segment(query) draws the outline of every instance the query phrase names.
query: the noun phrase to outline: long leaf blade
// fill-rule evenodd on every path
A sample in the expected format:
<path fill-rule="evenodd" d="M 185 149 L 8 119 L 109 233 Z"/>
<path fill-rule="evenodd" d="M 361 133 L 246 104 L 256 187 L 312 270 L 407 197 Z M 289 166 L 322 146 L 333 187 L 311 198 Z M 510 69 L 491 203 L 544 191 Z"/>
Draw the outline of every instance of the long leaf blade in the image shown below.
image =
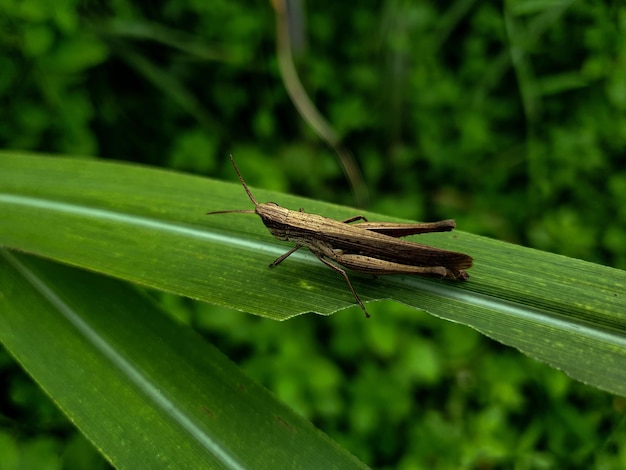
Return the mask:
<path fill-rule="evenodd" d="M 0 340 L 68 416 L 117 468 L 219 468 L 232 469 L 255 468 L 366 468 L 360 462 L 246 376 L 218 351 L 188 329 L 174 323 L 128 284 L 0 249 Z"/>
<path fill-rule="evenodd" d="M 282 320 L 311 310 L 325 315 L 353 305 L 353 300 L 342 279 L 306 254 L 296 253 L 274 270 L 269 271 L 266 264 L 291 247 L 273 240 L 256 216 L 233 214 L 203 216 L 206 211 L 249 208 L 249 202 L 240 186 L 169 172 L 121 164 L 5 155 L 0 160 L 0 211 L 7 222 L 0 230 L 0 244 L 48 257 L 182 295 Z M 575 378 L 626 396 L 626 369 L 621 366 L 626 359 L 626 272 L 459 232 L 419 235 L 421 243 L 470 254 L 476 260 L 468 282 L 455 283 L 404 276 L 391 276 L 375 280 L 353 274 L 352 281 L 363 300 L 393 299 L 472 327 L 567 372 Z M 286 207 L 297 208 L 339 219 L 355 215 L 354 210 L 254 189 L 257 200 L 275 200 Z M 370 220 L 393 221 L 389 218 L 365 213 Z"/>

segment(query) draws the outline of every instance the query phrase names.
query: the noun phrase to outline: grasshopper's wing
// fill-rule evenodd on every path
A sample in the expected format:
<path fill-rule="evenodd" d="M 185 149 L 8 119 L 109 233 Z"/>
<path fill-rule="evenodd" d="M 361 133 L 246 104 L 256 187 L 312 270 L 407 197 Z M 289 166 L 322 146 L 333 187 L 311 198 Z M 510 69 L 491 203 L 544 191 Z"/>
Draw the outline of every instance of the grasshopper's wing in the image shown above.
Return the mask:
<path fill-rule="evenodd" d="M 352 226 L 393 237 L 398 238 L 416 234 L 450 231 L 454 229 L 456 225 L 454 220 L 449 219 L 441 221 L 426 223 L 405 224 L 399 223 L 371 222 L 364 222 L 352 224 Z"/>
<path fill-rule="evenodd" d="M 410 234 L 450 230 L 454 225 L 453 221 L 445 221 L 422 225 L 416 224 L 371 223 L 367 222 L 349 225 L 329 219 L 319 219 L 315 232 L 318 238 L 324 242 L 328 247 L 345 255 L 358 255 L 411 266 L 433 267 L 442 266 L 455 272 L 472 266 L 472 258 L 465 254 L 441 249 L 399 238 Z M 389 231 L 397 236 L 387 235 Z"/>

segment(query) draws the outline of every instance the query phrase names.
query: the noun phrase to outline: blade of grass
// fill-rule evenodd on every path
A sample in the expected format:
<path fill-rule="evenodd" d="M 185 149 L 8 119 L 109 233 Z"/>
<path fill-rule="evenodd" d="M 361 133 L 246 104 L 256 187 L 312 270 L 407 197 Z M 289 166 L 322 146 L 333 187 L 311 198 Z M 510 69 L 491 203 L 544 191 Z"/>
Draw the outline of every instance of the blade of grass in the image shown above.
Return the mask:
<path fill-rule="evenodd" d="M 31 257 L 0 250 L 0 340 L 26 370 L 115 467 L 120 468 L 347 468 L 367 468 L 352 456 L 250 379 L 218 351 L 188 329 L 173 322 L 130 286 L 115 280 Z"/>
<path fill-rule="evenodd" d="M 0 210 L 6 223 L 0 227 L 0 244 L 108 274 L 167 291 L 277 319 L 285 319 L 309 311 L 328 314 L 353 305 L 353 300 L 342 279 L 305 253 L 298 252 L 271 272 L 266 265 L 291 246 L 273 240 L 257 217 L 243 214 L 202 215 L 207 211 L 251 207 L 241 186 L 163 171 L 113 163 L 4 155 L 0 160 Z M 476 260 L 467 283 L 455 283 L 395 275 L 375 280 L 353 274 L 352 282 L 364 301 L 393 299 L 474 328 L 567 372 L 577 379 L 626 396 L 626 313 L 625 306 L 626 273 L 615 269 L 463 233 L 420 235 L 421 242 L 470 254 Z M 273 200 L 285 206 L 340 219 L 355 215 L 355 210 L 253 189 L 258 201 Z M 398 220 L 378 215 L 363 213 L 371 220 Z"/>

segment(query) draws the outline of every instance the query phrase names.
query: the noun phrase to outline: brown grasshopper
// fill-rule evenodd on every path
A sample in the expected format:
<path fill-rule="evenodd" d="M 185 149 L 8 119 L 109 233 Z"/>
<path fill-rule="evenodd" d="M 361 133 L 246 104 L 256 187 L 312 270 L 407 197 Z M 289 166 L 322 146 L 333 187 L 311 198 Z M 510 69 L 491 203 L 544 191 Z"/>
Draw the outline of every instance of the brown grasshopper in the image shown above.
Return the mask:
<path fill-rule="evenodd" d="M 270 264 L 270 268 L 275 267 L 296 251 L 305 246 L 323 263 L 344 277 L 357 303 L 369 318 L 368 312 L 352 285 L 346 272 L 333 263 L 341 265 L 354 271 L 373 275 L 392 274 L 414 274 L 458 280 L 466 280 L 470 276 L 463 270 L 472 267 L 472 258 L 466 254 L 444 250 L 397 238 L 405 236 L 424 233 L 450 231 L 455 228 L 454 220 L 412 224 L 368 222 L 366 218 L 360 215 L 339 221 L 318 215 L 305 213 L 302 209 L 295 211 L 281 207 L 274 202 L 258 203 L 251 193 L 231 155 L 231 162 L 249 198 L 255 206 L 255 210 L 230 210 L 210 212 L 206 214 L 239 213 L 257 213 L 272 235 L 279 240 L 295 242 L 295 246 Z M 364 222 L 350 224 L 360 220 Z"/>

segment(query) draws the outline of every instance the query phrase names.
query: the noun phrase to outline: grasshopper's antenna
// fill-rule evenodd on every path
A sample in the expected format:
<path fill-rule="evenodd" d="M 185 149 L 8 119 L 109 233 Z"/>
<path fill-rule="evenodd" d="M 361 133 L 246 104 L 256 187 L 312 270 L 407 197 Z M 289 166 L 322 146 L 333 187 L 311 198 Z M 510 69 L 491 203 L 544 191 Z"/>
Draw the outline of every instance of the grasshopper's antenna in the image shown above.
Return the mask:
<path fill-rule="evenodd" d="M 251 201 L 252 201 L 255 206 L 258 206 L 259 204 L 256 200 L 247 186 L 233 158 L 232 154 L 230 154 L 230 159 L 238 177 Z M 221 211 L 215 211 L 206 213 L 206 215 L 218 214 L 229 213 L 250 213 L 254 214 L 256 212 L 253 210 L 225 210 Z"/>
<path fill-rule="evenodd" d="M 230 155 L 230 159 L 235 170 L 244 188 L 250 199 L 254 204 L 256 206 L 260 205 L 258 203 L 251 193 L 244 180 L 238 168 L 232 155 L 231 153 Z"/>

